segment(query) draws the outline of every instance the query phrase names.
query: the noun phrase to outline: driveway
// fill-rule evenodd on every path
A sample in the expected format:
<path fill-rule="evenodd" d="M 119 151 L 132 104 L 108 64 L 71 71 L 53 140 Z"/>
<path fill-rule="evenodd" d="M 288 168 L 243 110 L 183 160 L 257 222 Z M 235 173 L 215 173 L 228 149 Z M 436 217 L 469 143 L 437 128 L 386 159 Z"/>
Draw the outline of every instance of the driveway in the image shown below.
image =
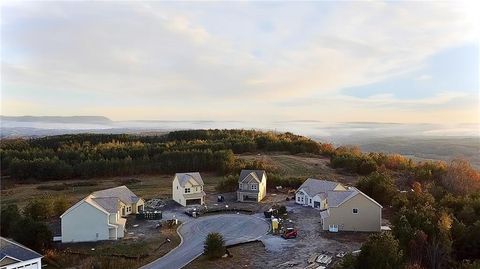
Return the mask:
<path fill-rule="evenodd" d="M 182 268 L 203 253 L 204 242 L 208 233 L 213 232 L 218 232 L 223 235 L 226 245 L 230 245 L 252 241 L 256 240 L 267 234 L 270 228 L 269 224 L 263 219 L 257 216 L 237 214 L 222 214 L 202 217 L 190 220 L 180 226 L 178 230 L 182 238 L 180 245 L 164 256 L 147 265 L 143 266 L 142 269 L 161 269 L 166 268 L 171 269 Z"/>

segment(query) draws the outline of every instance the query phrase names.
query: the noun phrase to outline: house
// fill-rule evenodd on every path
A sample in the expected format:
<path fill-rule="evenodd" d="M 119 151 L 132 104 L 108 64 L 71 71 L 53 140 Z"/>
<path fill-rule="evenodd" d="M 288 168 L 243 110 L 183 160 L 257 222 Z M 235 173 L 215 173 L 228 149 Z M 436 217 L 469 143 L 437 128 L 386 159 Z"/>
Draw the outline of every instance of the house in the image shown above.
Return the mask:
<path fill-rule="evenodd" d="M 300 186 L 296 193 L 295 202 L 298 204 L 307 205 L 320 210 L 321 221 L 323 230 L 336 231 L 354 231 L 373 232 L 380 231 L 381 225 L 382 206 L 377 202 L 356 188 L 352 187 L 347 187 L 337 182 L 328 181 L 309 178 Z"/>
<path fill-rule="evenodd" d="M 42 265 L 41 263 L 42 255 L 12 240 L 0 237 L 0 269 L 37 269 L 41 269 Z"/>
<path fill-rule="evenodd" d="M 264 170 L 242 170 L 240 174 L 239 181 L 239 187 L 237 191 L 237 200 L 241 202 L 259 202 L 265 197 L 266 193 L 267 176 Z"/>
<path fill-rule="evenodd" d="M 124 237 L 126 221 L 125 217 L 130 214 L 135 214 L 143 210 L 144 204 L 144 200 L 136 195 L 125 186 L 121 186 L 94 192 L 83 199 L 71 207 L 60 216 L 61 220 L 61 242 L 83 242 L 105 240 L 114 240 Z"/>
<path fill-rule="evenodd" d="M 382 214 L 382 206 L 377 202 L 356 188 L 351 187 L 346 191 L 330 191 L 327 195 L 328 209 L 322 212 L 321 211 L 322 225 L 323 230 L 336 231 L 351 231 L 374 232 L 378 232 L 381 230 Z"/>
<path fill-rule="evenodd" d="M 295 196 L 295 202 L 298 204 L 307 205 L 318 209 L 323 210 L 327 208 L 327 192 L 335 190 L 339 191 L 343 190 L 344 192 L 346 189 L 341 183 L 324 180 L 320 180 L 311 178 L 308 178 L 298 189 Z"/>
<path fill-rule="evenodd" d="M 187 173 L 176 173 L 173 180 L 172 185 L 172 192 L 173 200 L 182 205 L 182 206 L 197 205 L 203 205 L 205 202 L 205 192 L 203 191 L 204 183 L 199 172 L 189 172 Z"/>

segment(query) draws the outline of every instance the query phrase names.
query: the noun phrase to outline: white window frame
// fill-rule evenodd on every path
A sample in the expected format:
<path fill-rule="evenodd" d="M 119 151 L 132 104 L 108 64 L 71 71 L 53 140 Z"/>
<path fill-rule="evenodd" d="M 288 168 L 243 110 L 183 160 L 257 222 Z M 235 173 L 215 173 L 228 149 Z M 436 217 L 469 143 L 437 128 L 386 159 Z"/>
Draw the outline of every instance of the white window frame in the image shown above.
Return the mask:
<path fill-rule="evenodd" d="M 258 188 L 257 189 L 257 184 L 251 184 L 251 190 L 257 190 Z"/>
<path fill-rule="evenodd" d="M 359 212 L 358 208 L 353 208 L 352 211 L 353 214 L 359 214 Z M 356 212 L 355 213 L 355 211 L 356 211 Z"/>
<path fill-rule="evenodd" d="M 191 193 L 191 192 L 190 188 L 185 188 L 184 191 L 184 193 Z"/>

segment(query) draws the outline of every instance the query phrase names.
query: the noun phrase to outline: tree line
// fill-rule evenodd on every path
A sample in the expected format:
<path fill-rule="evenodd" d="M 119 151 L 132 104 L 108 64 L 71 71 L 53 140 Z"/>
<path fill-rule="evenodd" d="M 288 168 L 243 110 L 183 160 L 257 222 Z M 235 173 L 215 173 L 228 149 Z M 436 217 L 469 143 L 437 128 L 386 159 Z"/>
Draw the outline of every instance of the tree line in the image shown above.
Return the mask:
<path fill-rule="evenodd" d="M 25 139 L 3 140 L 0 145 L 0 163 L 3 174 L 17 180 L 33 179 L 38 180 L 48 180 L 126 175 L 145 173 L 171 173 L 181 171 L 209 171 L 221 173 L 231 173 L 237 165 L 234 154 L 249 152 L 266 151 L 286 151 L 292 153 L 305 153 L 318 154 L 322 153 L 322 144 L 301 136 L 285 133 L 262 132 L 250 130 L 193 130 L 191 131 L 177 131 L 162 135 L 152 135 L 148 136 L 119 134 L 84 134 L 53 136 L 33 139 Z"/>

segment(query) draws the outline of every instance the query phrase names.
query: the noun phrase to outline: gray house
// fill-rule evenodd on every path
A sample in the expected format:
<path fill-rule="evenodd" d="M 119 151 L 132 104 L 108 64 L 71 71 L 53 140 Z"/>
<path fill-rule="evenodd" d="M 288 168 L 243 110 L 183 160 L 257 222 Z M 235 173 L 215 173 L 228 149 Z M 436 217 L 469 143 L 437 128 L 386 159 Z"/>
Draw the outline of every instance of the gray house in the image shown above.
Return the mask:
<path fill-rule="evenodd" d="M 259 202 L 265 197 L 266 193 L 266 186 L 267 178 L 266 174 L 264 170 L 242 170 L 240 174 L 239 181 L 239 187 L 237 193 L 237 200 L 241 202 Z"/>

